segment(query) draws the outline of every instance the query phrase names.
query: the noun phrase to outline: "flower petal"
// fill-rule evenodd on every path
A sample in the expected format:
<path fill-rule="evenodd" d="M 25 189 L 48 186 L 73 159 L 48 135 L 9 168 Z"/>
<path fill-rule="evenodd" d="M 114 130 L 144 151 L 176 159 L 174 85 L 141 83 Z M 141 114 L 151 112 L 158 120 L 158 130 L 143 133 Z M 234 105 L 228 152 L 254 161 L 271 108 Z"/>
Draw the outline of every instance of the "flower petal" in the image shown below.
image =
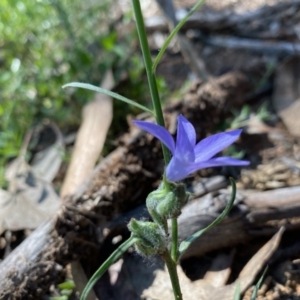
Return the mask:
<path fill-rule="evenodd" d="M 250 164 L 250 162 L 229 157 L 218 157 L 202 162 L 197 162 L 190 166 L 189 169 L 189 174 L 190 174 L 197 171 L 201 169 L 212 167 L 225 166 L 231 165 L 232 166 L 246 166 Z"/>
<path fill-rule="evenodd" d="M 201 162 L 205 161 L 209 159 L 236 141 L 239 137 L 242 131 L 243 130 L 234 130 L 232 131 L 224 132 L 212 135 L 200 141 L 195 147 L 195 155 L 196 157 L 195 161 L 197 162 Z"/>
<path fill-rule="evenodd" d="M 189 168 L 190 164 L 176 158 L 176 156 L 173 156 L 173 157 L 168 165 L 166 169 L 166 176 L 169 181 L 177 182 L 183 179 L 189 175 Z"/>
<path fill-rule="evenodd" d="M 179 160 L 192 162 L 195 160 L 194 147 L 195 147 L 196 135 L 195 130 L 192 124 L 186 119 L 181 115 L 179 115 L 177 119 L 178 121 L 177 134 L 176 145 L 175 156 L 180 159 Z"/>
<path fill-rule="evenodd" d="M 177 119 L 179 125 L 180 123 L 184 130 L 186 135 L 192 146 L 195 146 L 196 144 L 196 134 L 194 126 L 184 117 L 181 115 L 179 115 Z"/>
<path fill-rule="evenodd" d="M 151 134 L 160 140 L 171 152 L 174 156 L 175 150 L 175 143 L 173 138 L 171 134 L 163 127 L 159 125 L 148 122 L 135 120 L 133 121 L 132 121 L 135 125 Z"/>

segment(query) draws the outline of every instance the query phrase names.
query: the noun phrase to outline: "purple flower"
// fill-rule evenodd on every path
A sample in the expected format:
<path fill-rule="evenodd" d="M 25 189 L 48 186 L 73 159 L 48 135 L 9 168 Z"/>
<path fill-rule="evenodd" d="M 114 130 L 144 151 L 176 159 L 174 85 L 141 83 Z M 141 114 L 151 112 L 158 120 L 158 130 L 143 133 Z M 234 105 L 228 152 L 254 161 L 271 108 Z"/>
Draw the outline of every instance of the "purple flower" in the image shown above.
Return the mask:
<path fill-rule="evenodd" d="M 133 121 L 134 124 L 159 139 L 171 152 L 173 156 L 166 170 L 166 176 L 169 181 L 177 182 L 185 178 L 196 171 L 204 168 L 230 165 L 243 166 L 249 165 L 249 162 L 229 157 L 219 157 L 213 158 L 216 154 L 236 141 L 239 137 L 242 131 L 243 130 L 236 130 L 220 133 L 207 137 L 196 144 L 196 134 L 193 125 L 180 114 L 178 117 L 178 123 L 176 145 L 172 136 L 164 127 L 151 123 L 143 121 Z"/>

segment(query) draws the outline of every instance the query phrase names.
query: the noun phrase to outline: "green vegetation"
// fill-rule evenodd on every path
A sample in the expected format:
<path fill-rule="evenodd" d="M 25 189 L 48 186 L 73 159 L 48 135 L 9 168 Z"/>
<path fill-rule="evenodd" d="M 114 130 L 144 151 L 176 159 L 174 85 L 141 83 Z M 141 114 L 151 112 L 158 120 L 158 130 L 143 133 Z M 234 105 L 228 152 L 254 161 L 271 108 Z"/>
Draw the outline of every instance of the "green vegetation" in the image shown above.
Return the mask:
<path fill-rule="evenodd" d="M 75 283 L 71 280 L 62 283 L 58 285 L 60 296 L 50 297 L 50 300 L 68 300 L 73 292 L 74 292 L 75 287 Z"/>
<path fill-rule="evenodd" d="M 125 88 L 121 84 L 120 92 L 125 96 L 146 104 L 150 101 L 149 96 L 145 97 L 146 91 L 146 85 L 142 80 L 144 72 L 140 51 L 136 49 L 137 34 L 132 26 L 124 27 L 133 18 L 130 13 L 117 20 L 114 3 L 108 0 L 98 1 L 93 0 L 83 1 L 76 0 L 71 2 L 64 0 L 25 0 L 15 1 L 3 0 L 0 4 L 0 70 L 0 84 L 1 88 L 0 101 L 0 187 L 3 182 L 3 168 L 9 159 L 18 155 L 25 132 L 32 126 L 46 119 L 54 120 L 59 127 L 65 130 L 79 126 L 82 106 L 93 97 L 93 93 L 74 89 L 62 90 L 61 86 L 72 81 L 87 82 L 99 86 L 107 69 L 112 68 L 117 83 L 126 73 L 129 78 Z M 126 127 L 125 114 L 139 112 L 136 108 L 132 108 L 122 103 L 115 103 L 113 129 L 109 136 L 111 138 L 122 128 L 123 132 Z"/>

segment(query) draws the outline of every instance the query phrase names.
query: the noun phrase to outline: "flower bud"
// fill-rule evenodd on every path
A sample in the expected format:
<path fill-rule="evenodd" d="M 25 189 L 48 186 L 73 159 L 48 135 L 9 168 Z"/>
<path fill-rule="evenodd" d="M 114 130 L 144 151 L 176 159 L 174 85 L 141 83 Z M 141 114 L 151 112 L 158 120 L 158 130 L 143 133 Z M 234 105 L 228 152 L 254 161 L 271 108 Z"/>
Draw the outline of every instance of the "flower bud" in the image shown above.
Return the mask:
<path fill-rule="evenodd" d="M 167 231 L 167 219 L 163 216 L 160 215 L 157 211 L 157 206 L 162 202 L 168 197 L 170 196 L 168 191 L 164 188 L 164 184 L 162 182 L 161 184 L 156 191 L 154 191 L 149 194 L 146 200 L 146 204 L 148 211 L 152 218 L 154 222 L 158 224 L 161 228 L 163 228 L 166 233 Z"/>
<path fill-rule="evenodd" d="M 149 222 L 139 221 L 133 218 L 132 218 L 128 225 L 128 229 L 132 232 L 134 236 L 140 240 L 135 244 L 136 251 L 143 255 L 149 256 L 147 255 L 161 254 L 165 252 L 167 248 L 167 240 L 165 235 L 159 226 L 159 225 L 153 222 Z"/>
<path fill-rule="evenodd" d="M 181 209 L 187 202 L 189 195 L 184 184 L 182 183 L 177 184 L 171 183 L 171 189 L 169 190 L 165 189 L 163 182 L 159 188 L 148 195 L 146 202 L 147 207 L 150 214 L 154 221 L 166 231 L 167 227 L 167 219 L 178 217 L 181 213 Z"/>

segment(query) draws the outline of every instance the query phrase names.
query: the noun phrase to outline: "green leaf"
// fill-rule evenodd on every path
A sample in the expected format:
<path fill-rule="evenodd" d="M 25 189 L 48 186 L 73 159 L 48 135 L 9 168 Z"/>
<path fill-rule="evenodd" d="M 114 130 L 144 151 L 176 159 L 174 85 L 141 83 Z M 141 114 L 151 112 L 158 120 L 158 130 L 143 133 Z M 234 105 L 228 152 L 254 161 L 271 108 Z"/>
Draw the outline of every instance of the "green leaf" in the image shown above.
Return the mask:
<path fill-rule="evenodd" d="M 50 296 L 50 300 L 68 300 L 68 296 L 64 295 L 63 296 L 51 297 Z"/>
<path fill-rule="evenodd" d="M 236 186 L 235 182 L 231 177 L 230 180 L 232 186 L 232 190 L 231 197 L 224 210 L 219 216 L 218 218 L 205 228 L 200 230 L 192 235 L 192 236 L 181 242 L 179 249 L 179 256 L 182 256 L 183 254 L 194 241 L 202 235 L 202 234 L 216 226 L 218 224 L 227 216 L 231 209 L 233 205 L 235 199 L 236 193 Z"/>
<path fill-rule="evenodd" d="M 85 287 L 80 298 L 80 300 L 84 300 L 87 298 L 88 294 L 95 284 L 107 270 L 114 262 L 118 259 L 134 244 L 138 241 L 138 239 L 132 236 L 131 237 L 119 246 L 109 257 L 92 276 Z"/>
<path fill-rule="evenodd" d="M 201 0 L 197 2 L 188 13 L 177 25 L 170 34 L 166 40 L 157 56 L 154 61 L 152 66 L 152 70 L 153 74 L 155 74 L 157 66 L 159 62 L 167 48 L 170 43 L 174 37 L 179 31 L 186 22 L 189 17 L 205 2 L 205 0 Z"/>
<path fill-rule="evenodd" d="M 67 281 L 60 284 L 58 286 L 60 290 L 73 290 L 75 287 L 75 285 L 74 281 L 70 280 L 71 281 Z"/>
<path fill-rule="evenodd" d="M 102 46 L 108 51 L 113 51 L 113 47 L 114 48 L 117 41 L 117 34 L 114 30 L 114 32 L 111 32 L 111 33 L 104 36 L 101 41 Z"/>
<path fill-rule="evenodd" d="M 240 300 L 241 296 L 240 298 L 240 283 L 239 281 L 236 285 L 236 287 L 233 300 Z"/>
<path fill-rule="evenodd" d="M 262 275 L 259 280 L 255 286 L 255 287 L 251 296 L 251 299 L 249 300 L 255 300 L 259 289 L 261 285 L 266 273 L 268 269 L 268 266 L 267 266 L 264 271 Z"/>
<path fill-rule="evenodd" d="M 138 104 L 138 103 L 123 96 L 108 90 L 89 84 L 77 82 L 74 82 L 66 84 L 61 88 L 74 87 L 81 88 L 97 92 L 111 97 L 124 102 L 133 106 L 137 107 L 146 112 L 150 113 L 154 115 L 154 112 L 146 107 L 142 105 Z"/>

